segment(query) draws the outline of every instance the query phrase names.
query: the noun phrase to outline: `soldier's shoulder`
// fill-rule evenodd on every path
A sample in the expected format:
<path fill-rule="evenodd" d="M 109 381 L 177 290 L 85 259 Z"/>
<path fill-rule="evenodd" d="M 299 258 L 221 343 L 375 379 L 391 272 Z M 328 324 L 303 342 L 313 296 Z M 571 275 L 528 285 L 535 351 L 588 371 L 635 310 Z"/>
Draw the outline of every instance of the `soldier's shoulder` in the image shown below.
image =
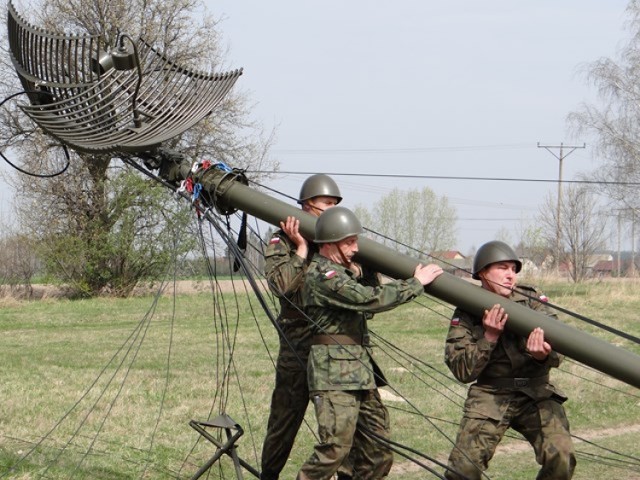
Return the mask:
<path fill-rule="evenodd" d="M 316 254 L 312 259 L 307 269 L 307 275 L 317 281 L 326 282 L 330 282 L 345 275 L 344 270 L 341 266 L 318 254 Z"/>
<path fill-rule="evenodd" d="M 288 237 L 281 229 L 273 233 L 267 244 L 267 255 L 271 252 L 276 252 L 287 251 L 291 249 L 292 242 Z"/>
<path fill-rule="evenodd" d="M 451 327 L 463 326 L 467 326 L 473 325 L 477 323 L 481 323 L 482 319 L 479 317 L 459 308 L 456 308 L 452 316 L 450 323 Z"/>
<path fill-rule="evenodd" d="M 527 284 L 518 284 L 514 289 L 514 300 L 518 302 L 518 299 L 526 300 L 530 300 L 535 299 L 536 301 L 540 301 L 544 303 L 548 302 L 548 298 L 542 291 L 539 287 L 533 285 Z"/>

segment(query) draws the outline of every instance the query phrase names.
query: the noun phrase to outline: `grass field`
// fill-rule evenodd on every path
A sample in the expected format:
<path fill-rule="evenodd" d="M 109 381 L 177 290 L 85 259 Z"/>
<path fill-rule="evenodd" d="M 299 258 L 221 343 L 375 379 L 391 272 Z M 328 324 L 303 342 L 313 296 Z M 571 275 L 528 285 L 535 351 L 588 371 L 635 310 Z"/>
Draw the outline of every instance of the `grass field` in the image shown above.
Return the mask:
<path fill-rule="evenodd" d="M 277 353 L 276 333 L 254 296 L 238 286 L 238 293 L 196 293 L 189 295 L 72 301 L 53 299 L 30 302 L 0 299 L 0 478 L 35 479 L 85 478 L 89 479 L 190 478 L 216 450 L 188 425 L 191 419 L 206 420 L 225 412 L 246 430 L 239 442 L 238 454 L 256 469 L 265 428 L 274 373 L 270 356 Z M 378 337 L 376 355 L 392 386 L 385 401 L 391 412 L 394 440 L 445 463 L 457 428 L 466 388 L 452 380 L 443 362 L 443 345 L 452 309 L 425 298 L 377 317 L 369 324 Z M 567 360 L 553 375 L 554 382 L 571 397 L 566 406 L 574 435 L 597 445 L 575 439 L 580 457 L 575 479 L 640 479 L 640 390 Z M 610 282 L 576 285 L 553 283 L 543 287 L 553 302 L 640 337 L 638 282 Z M 535 479 L 537 468 L 531 448 L 514 434 L 503 441 L 487 473 L 493 479 Z M 302 429 L 282 479 L 292 479 L 314 445 L 315 419 L 311 408 L 307 413 L 309 426 Z M 438 478 L 398 454 L 390 478 L 405 479 Z M 576 320 L 561 316 L 563 321 L 638 354 L 640 347 Z M 230 461 L 226 457 L 212 468 L 209 478 L 235 478 Z M 442 469 L 420 457 L 420 461 L 442 473 Z"/>

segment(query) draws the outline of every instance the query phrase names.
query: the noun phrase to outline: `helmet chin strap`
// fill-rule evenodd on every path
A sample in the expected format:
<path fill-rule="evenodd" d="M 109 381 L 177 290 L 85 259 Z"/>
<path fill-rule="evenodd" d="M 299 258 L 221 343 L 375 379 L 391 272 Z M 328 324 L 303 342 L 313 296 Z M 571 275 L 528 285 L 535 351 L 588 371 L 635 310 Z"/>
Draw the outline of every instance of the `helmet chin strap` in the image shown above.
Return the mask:
<path fill-rule="evenodd" d="M 317 217 L 319 217 L 325 210 L 321 208 L 314 205 L 309 205 L 308 212 L 316 216 Z"/>
<path fill-rule="evenodd" d="M 343 262 L 341 262 L 343 266 L 348 267 L 351 263 L 346 257 L 343 252 L 339 245 L 339 243 L 336 243 L 334 244 L 337 250 L 342 261 Z"/>

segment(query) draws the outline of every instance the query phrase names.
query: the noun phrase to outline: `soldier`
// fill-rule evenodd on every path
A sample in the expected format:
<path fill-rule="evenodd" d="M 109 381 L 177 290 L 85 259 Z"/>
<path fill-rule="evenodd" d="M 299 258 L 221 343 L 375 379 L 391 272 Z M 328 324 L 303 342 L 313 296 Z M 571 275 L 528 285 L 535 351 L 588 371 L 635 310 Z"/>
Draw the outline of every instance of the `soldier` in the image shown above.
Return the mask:
<path fill-rule="evenodd" d="M 562 403 L 568 398 L 549 381 L 549 369 L 558 366 L 562 359 L 545 340 L 543 329 L 535 328 L 526 339 L 504 330 L 508 316 L 500 305 L 496 304 L 480 318 L 457 308 L 453 315 L 446 342 L 445 361 L 456 378 L 465 383 L 475 382 L 469 389 L 455 445 L 450 455 L 448 469 L 444 476 L 450 480 L 469 479 L 480 479 L 498 444 L 509 427 L 521 433 L 534 448 L 537 462 L 542 466 L 536 479 L 570 480 L 574 472 L 576 461 L 567 418 Z M 474 259 L 473 279 L 480 280 L 483 288 L 523 305 L 555 317 L 543 303 L 548 299 L 534 288 L 521 285 L 516 288 L 516 280 L 522 264 L 511 247 L 501 241 L 491 241 L 480 247 Z"/>
<path fill-rule="evenodd" d="M 353 468 L 354 478 L 365 480 L 384 478 L 388 475 L 393 461 L 392 452 L 378 438 L 389 438 L 389 416 L 376 387 L 386 385 L 384 377 L 371 355 L 367 325 L 367 319 L 374 313 L 389 310 L 413 299 L 423 293 L 423 287 L 443 272 L 437 265 L 417 265 L 413 277 L 407 280 L 398 280 L 374 287 L 360 284 L 351 269 L 354 255 L 358 252 L 358 235 L 362 233 L 361 223 L 349 209 L 335 206 L 321 215 L 316 222 L 314 242 L 319 244 L 319 253 L 315 254 L 307 270 L 302 290 L 305 313 L 311 318 L 313 334 L 308 364 L 308 375 L 310 396 L 315 408 L 320 443 L 315 446 L 314 452 L 298 473 L 298 480 L 325 480 L 331 478 L 345 459 L 349 458 Z"/>
<path fill-rule="evenodd" d="M 261 466 L 261 480 L 277 480 L 288 459 L 297 433 L 303 421 L 309 400 L 306 375 L 306 366 L 311 335 L 306 318 L 302 312 L 300 293 L 304 272 L 316 247 L 309 244 L 299 232 L 299 221 L 294 217 L 288 217 L 286 222 L 281 222 L 281 229 L 272 236 L 265 254 L 266 263 L 265 270 L 270 289 L 280 300 L 280 313 L 277 319 L 280 336 L 280 346 L 276 366 L 276 375 L 266 436 L 263 444 Z M 338 204 L 342 199 L 339 189 L 333 179 L 326 175 L 316 174 L 307 178 L 301 187 L 298 202 L 303 210 L 318 217 L 323 211 Z"/>

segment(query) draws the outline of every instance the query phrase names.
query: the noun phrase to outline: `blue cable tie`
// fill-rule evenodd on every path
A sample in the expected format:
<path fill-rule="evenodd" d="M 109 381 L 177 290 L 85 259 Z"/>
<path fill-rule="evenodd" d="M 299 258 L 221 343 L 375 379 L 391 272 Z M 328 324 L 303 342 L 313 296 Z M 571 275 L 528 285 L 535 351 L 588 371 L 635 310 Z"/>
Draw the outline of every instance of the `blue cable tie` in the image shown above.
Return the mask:
<path fill-rule="evenodd" d="M 198 183 L 196 183 L 193 188 L 192 201 L 192 203 L 195 203 L 199 197 L 199 195 L 202 189 L 202 184 Z"/>
<path fill-rule="evenodd" d="M 214 163 L 214 167 L 227 173 L 232 172 L 232 168 L 231 168 L 226 164 L 223 162 L 219 162 L 215 164 Z"/>

